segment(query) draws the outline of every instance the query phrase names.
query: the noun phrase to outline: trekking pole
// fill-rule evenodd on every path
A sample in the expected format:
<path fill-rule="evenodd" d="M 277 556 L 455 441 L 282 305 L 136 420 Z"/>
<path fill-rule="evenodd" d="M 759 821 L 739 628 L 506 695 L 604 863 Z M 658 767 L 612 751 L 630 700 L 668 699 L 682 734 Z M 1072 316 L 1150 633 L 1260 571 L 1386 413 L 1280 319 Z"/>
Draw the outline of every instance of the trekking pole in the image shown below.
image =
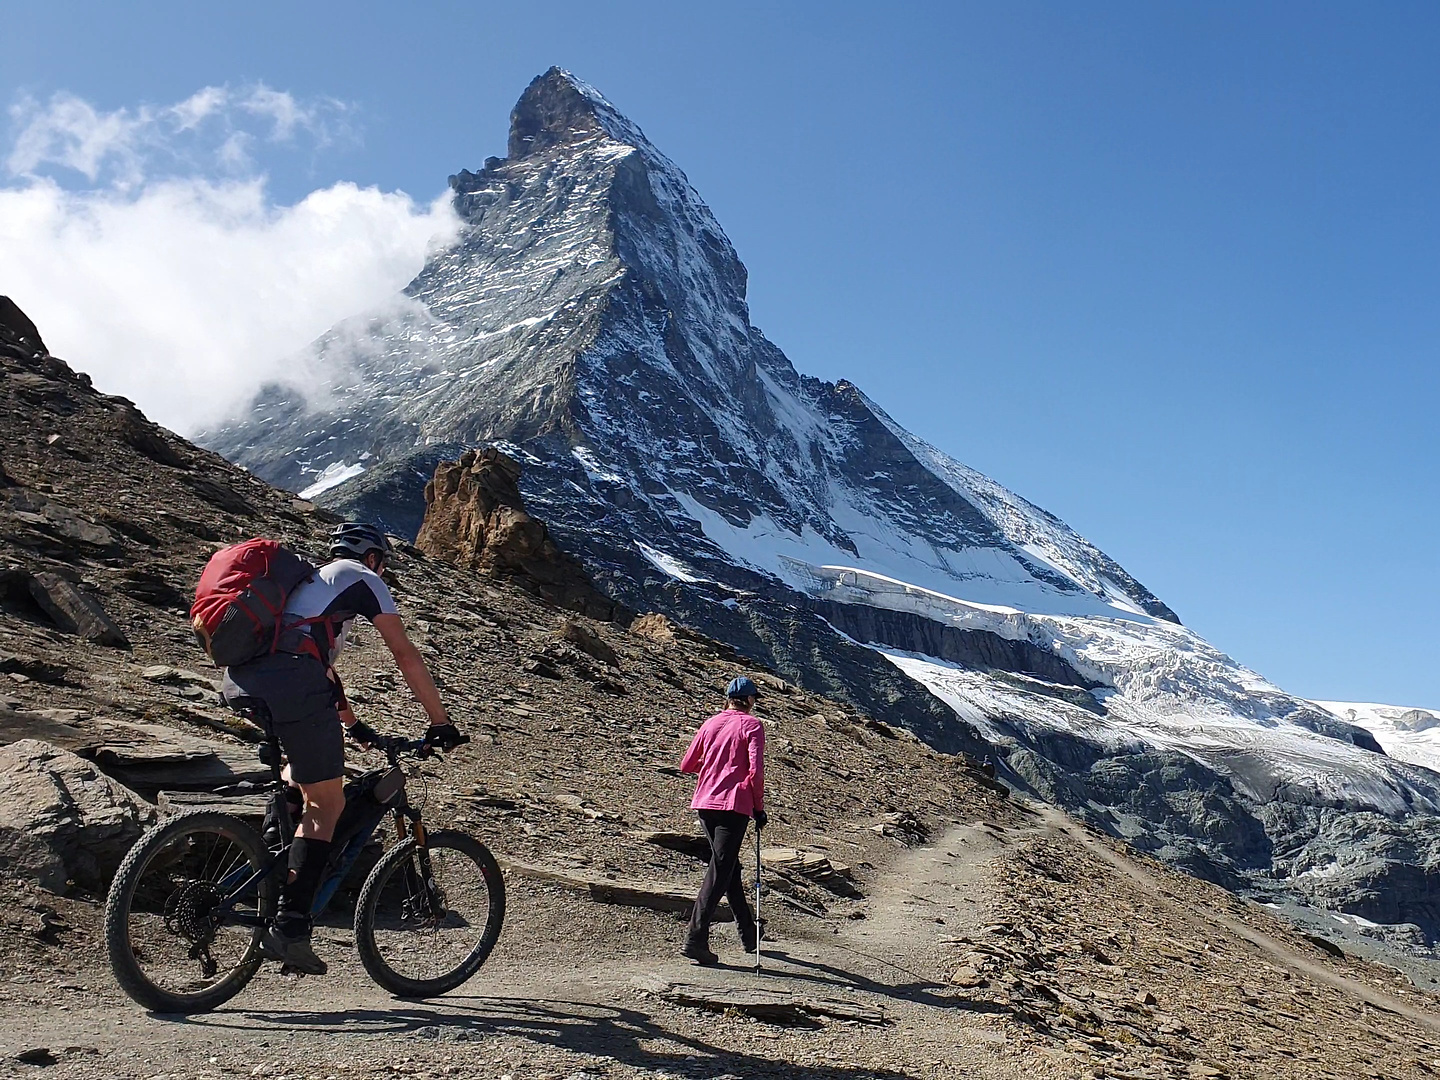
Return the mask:
<path fill-rule="evenodd" d="M 755 882 L 755 913 L 756 935 L 755 970 L 757 974 L 761 974 L 761 956 L 760 947 L 763 936 L 764 922 L 761 917 L 761 876 L 762 872 L 761 849 L 761 830 L 757 820 L 755 832 L 756 869 Z"/>

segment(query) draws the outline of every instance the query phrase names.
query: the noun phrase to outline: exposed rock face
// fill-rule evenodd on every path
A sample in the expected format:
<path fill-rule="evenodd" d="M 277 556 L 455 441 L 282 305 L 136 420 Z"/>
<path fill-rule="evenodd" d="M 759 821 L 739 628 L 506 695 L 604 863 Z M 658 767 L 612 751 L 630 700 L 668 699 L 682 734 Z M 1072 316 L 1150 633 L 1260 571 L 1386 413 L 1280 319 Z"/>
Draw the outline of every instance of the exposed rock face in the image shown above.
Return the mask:
<path fill-rule="evenodd" d="M 35 325 L 9 296 L 0 295 L 0 349 L 6 350 L 17 359 L 27 359 L 32 357 L 48 355 L 48 351 Z"/>
<path fill-rule="evenodd" d="M 155 817 L 154 808 L 80 757 L 40 741 L 27 739 L 0 748 L 0 869 L 34 880 L 49 891 L 64 892 L 70 880 L 87 889 L 102 889 L 131 846 Z"/>
<path fill-rule="evenodd" d="M 598 591 L 577 561 L 561 552 L 550 537 L 546 525 L 526 512 L 518 484 L 522 469 L 518 462 L 491 447 L 479 452 L 469 451 L 454 463 L 441 463 L 424 490 L 426 514 L 415 545 L 426 554 L 481 573 L 509 577 L 554 604 L 604 621 L 625 615 L 616 604 Z"/>
<path fill-rule="evenodd" d="M 912 612 L 857 604 L 811 599 L 811 607 L 837 628 L 856 640 L 880 643 L 980 670 L 1009 672 L 1053 683 L 1088 689 L 1102 687 L 1104 683 L 1081 674 L 1063 657 L 1023 639 L 1009 638 L 981 629 L 967 629 L 945 624 Z"/>
<path fill-rule="evenodd" d="M 188 464 L 186 457 L 178 450 L 176 444 L 155 424 L 147 419 L 135 408 L 126 403 L 115 411 L 113 423 L 116 432 L 124 442 L 155 462 L 174 468 L 185 468 Z"/>
<path fill-rule="evenodd" d="M 1373 910 L 1372 891 L 1411 891 L 1419 879 L 1336 862 L 1331 819 L 1375 813 L 1396 827 L 1377 842 L 1398 868 L 1440 865 L 1440 845 L 1425 825 L 1440 815 L 1440 776 L 1387 758 L 1366 732 L 1276 688 L 1181 625 L 1169 606 L 1063 522 L 904 430 L 854 384 L 808 379 L 749 321 L 745 269 L 713 214 L 679 169 L 592 87 L 555 68 L 527 87 L 513 113 L 507 157 L 450 178 L 463 228 L 455 246 L 432 257 L 406 291 L 401 311 L 356 317 L 320 339 L 321 364 L 334 366 L 333 394 L 312 405 L 290 387 L 265 392 L 244 420 L 207 436 L 209 443 L 270 481 L 299 491 L 323 476 L 359 475 L 315 497 L 408 534 L 422 525 L 421 477 L 476 444 L 496 443 L 526 467 L 517 484 L 560 548 L 577 556 L 599 587 L 633 610 L 659 612 L 723 642 L 808 689 L 841 697 L 945 750 L 1001 751 L 1016 775 L 1093 823 L 1217 881 L 1312 894 L 1320 877 L 1299 867 L 1336 863 L 1324 903 Z M 484 530 L 456 512 L 454 535 Z"/>

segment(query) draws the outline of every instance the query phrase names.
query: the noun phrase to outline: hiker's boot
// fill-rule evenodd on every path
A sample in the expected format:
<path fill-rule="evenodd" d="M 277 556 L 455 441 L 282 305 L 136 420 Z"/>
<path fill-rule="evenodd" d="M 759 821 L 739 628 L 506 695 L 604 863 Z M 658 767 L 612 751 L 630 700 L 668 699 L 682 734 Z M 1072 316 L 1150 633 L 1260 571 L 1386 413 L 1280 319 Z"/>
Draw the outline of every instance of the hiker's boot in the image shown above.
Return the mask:
<path fill-rule="evenodd" d="M 681 951 L 682 955 L 703 966 L 710 966 L 718 963 L 720 957 L 708 947 L 708 934 L 702 934 L 690 933 Z"/>
<path fill-rule="evenodd" d="M 259 952 L 267 958 L 279 961 L 285 966 L 309 975 L 323 975 L 327 973 L 327 964 L 314 952 L 308 931 L 299 936 L 288 936 L 280 925 L 273 925 L 266 930 L 259 943 Z"/>

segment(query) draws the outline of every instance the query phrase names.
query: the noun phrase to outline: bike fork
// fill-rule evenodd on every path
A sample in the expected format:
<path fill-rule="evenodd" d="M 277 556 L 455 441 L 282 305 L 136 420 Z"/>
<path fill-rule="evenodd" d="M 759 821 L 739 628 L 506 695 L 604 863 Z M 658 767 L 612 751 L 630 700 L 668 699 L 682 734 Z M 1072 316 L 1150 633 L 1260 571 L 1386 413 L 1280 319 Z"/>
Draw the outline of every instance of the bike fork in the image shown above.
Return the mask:
<path fill-rule="evenodd" d="M 407 862 L 404 871 L 406 895 L 402 910 L 403 916 L 437 924 L 444 917 L 443 896 L 434 877 L 424 826 L 418 815 L 396 812 L 397 832 L 402 843 L 408 833 L 415 843 L 414 859 Z"/>

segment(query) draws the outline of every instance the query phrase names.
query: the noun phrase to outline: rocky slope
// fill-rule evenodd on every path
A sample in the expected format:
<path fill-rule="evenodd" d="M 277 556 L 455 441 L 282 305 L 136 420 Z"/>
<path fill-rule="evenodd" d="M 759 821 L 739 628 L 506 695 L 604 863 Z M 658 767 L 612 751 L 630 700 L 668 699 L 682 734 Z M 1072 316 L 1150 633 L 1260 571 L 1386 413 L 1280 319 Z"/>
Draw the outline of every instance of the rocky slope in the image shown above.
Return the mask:
<path fill-rule="evenodd" d="M 855 386 L 803 377 L 748 319 L 745 269 L 711 213 L 680 171 L 598 92 L 556 68 L 532 82 L 513 111 L 508 154 L 450 179 L 465 226 L 455 246 L 435 255 L 395 305 L 334 328 L 316 348 L 333 388 L 323 400 L 272 387 L 242 420 L 206 435 L 204 442 L 267 479 L 413 536 L 421 523 L 424 485 L 439 461 L 494 441 L 523 466 L 523 496 L 608 593 L 630 609 L 663 611 L 811 688 L 890 717 L 943 751 L 1001 748 L 1012 778 L 1116 835 L 1205 877 L 1236 887 L 1275 889 L 1426 941 L 1440 932 L 1440 775 L 1386 756 L 1369 732 L 1270 684 L 1182 626 L 1168 606 L 1060 521 L 903 430 Z"/>
<path fill-rule="evenodd" d="M 767 975 L 756 981 L 721 930 L 716 939 L 730 966 L 703 974 L 673 956 L 683 926 L 672 913 L 598 903 L 561 881 L 695 886 L 699 867 L 674 839 L 695 832 L 675 758 L 738 664 L 729 648 L 650 613 L 621 626 L 549 604 L 505 562 L 506 529 L 477 531 L 442 513 L 427 531 L 464 569 L 405 545 L 394 565 L 397 601 L 472 745 L 423 771 L 427 821 L 451 821 L 483 838 L 505 859 L 510 907 L 496 955 L 465 990 L 435 1002 L 394 1002 L 369 984 L 354 957 L 346 905 L 318 931 L 334 975 L 295 983 L 267 967 L 230 1011 L 185 1023 L 141 1014 L 115 987 L 104 965 L 97 899 L 124 843 L 180 789 L 243 790 L 256 768 L 249 733 L 220 708 L 185 618 L 186 595 L 215 544 L 262 533 L 314 552 L 323 542 L 327 514 L 150 424 L 136 409 L 0 327 L 0 435 L 6 484 L 0 516 L 0 834 L 0 1072 L 92 1078 L 288 1075 L 312 1060 L 338 1075 L 617 1077 L 731 1076 L 861 1080 L 984 1075 L 991 1078 L 1428 1076 L 1440 1065 L 1440 1014 L 1434 993 L 1409 987 L 1397 972 L 1305 938 L 1259 906 L 1179 875 L 1094 833 L 1006 798 L 967 759 L 937 752 L 885 722 L 759 671 L 771 744 Z M 373 634 L 360 633 L 342 668 L 358 711 L 382 730 L 417 730 L 423 722 Z M 61 581 L 124 640 L 101 641 L 50 611 Z M 779 1024 L 749 1015 L 756 1008 L 828 1007 L 833 1013 Z M 574 565 L 527 549 L 541 586 Z M 461 466 L 482 485 L 495 457 Z"/>

